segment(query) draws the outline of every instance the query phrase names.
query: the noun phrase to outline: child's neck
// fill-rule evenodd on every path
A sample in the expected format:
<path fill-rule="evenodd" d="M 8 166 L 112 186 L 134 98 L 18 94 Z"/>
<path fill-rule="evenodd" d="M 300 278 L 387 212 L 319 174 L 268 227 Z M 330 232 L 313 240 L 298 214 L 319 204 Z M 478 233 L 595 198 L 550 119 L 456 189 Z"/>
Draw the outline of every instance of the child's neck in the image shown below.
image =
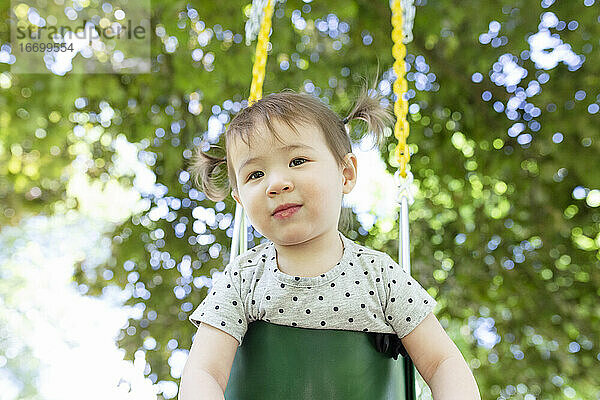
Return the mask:
<path fill-rule="evenodd" d="M 318 276 L 325 273 L 334 267 L 338 261 L 339 262 L 343 255 L 343 243 L 337 229 L 314 238 L 304 243 L 288 246 L 283 246 L 275 244 L 277 265 L 279 270 L 284 273 L 291 276 L 310 277 Z"/>

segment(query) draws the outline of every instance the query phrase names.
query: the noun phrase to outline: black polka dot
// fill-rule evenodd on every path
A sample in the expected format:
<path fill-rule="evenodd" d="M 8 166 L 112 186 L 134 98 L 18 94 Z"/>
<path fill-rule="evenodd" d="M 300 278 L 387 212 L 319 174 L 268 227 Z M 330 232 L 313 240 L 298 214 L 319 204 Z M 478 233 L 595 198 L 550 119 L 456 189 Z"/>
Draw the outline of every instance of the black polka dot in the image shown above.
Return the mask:
<path fill-rule="evenodd" d="M 353 322 L 353 318 L 349 318 L 348 320 L 349 322 Z"/>
<path fill-rule="evenodd" d="M 256 304 L 255 303 L 255 300 L 252 300 L 252 305 Z"/>
<path fill-rule="evenodd" d="M 294 326 L 294 327 L 298 325 L 294 322 L 292 322 L 292 326 Z"/>
<path fill-rule="evenodd" d="M 279 309 L 279 312 L 282 313 L 285 311 L 283 309 Z"/>
<path fill-rule="evenodd" d="M 325 277 L 325 274 L 322 274 L 321 277 Z"/>
<path fill-rule="evenodd" d="M 238 273 L 236 272 L 238 271 L 234 272 L 234 276 L 237 276 Z"/>
<path fill-rule="evenodd" d="M 375 259 L 373 259 L 372 258 L 371 263 L 374 263 Z"/>
<path fill-rule="evenodd" d="M 226 326 L 225 322 L 223 320 L 221 323 L 221 326 Z"/>
<path fill-rule="evenodd" d="M 293 298 L 293 301 L 297 301 L 298 299 L 295 295 Z"/>
<path fill-rule="evenodd" d="M 364 271 L 364 275 L 368 275 L 368 271 Z"/>
<path fill-rule="evenodd" d="M 335 287 L 335 283 L 331 283 L 331 287 Z"/>
<path fill-rule="evenodd" d="M 325 326 L 326 322 L 325 324 L 325 321 L 321 321 L 321 326 Z"/>
<path fill-rule="evenodd" d="M 394 318 L 391 316 L 386 317 L 389 319 L 387 320 L 391 320 Z"/>
<path fill-rule="evenodd" d="M 369 291 L 370 296 L 371 295 L 374 295 L 374 291 Z"/>
<path fill-rule="evenodd" d="M 285 288 L 285 284 L 282 283 L 281 286 L 281 288 Z"/>
<path fill-rule="evenodd" d="M 350 297 L 350 293 L 346 292 L 345 296 L 348 297 Z"/>
<path fill-rule="evenodd" d="M 391 302 L 395 302 L 395 298 L 393 296 L 390 300 Z"/>
<path fill-rule="evenodd" d="M 242 320 L 240 319 L 238 319 L 238 323 L 241 324 L 242 324 Z"/>
<path fill-rule="evenodd" d="M 219 306 L 217 305 L 216 304 L 215 309 L 219 309 Z"/>
<path fill-rule="evenodd" d="M 342 272 L 341 275 L 344 276 L 345 276 L 345 272 Z"/>
<path fill-rule="evenodd" d="M 323 296 L 319 296 L 318 300 L 319 298 L 319 300 L 323 300 Z"/>
<path fill-rule="evenodd" d="M 266 300 L 270 300 L 270 296 L 266 296 Z"/>
<path fill-rule="evenodd" d="M 357 257 L 360 257 L 362 255 L 359 253 L 358 252 Z"/>
<path fill-rule="evenodd" d="M 376 278 L 376 282 L 380 282 L 380 278 Z"/>
<path fill-rule="evenodd" d="M 361 308 L 365 308 L 366 307 L 365 304 L 361 304 Z"/>
<path fill-rule="evenodd" d="M 424 300 L 424 303 L 427 304 L 428 304 L 428 300 Z"/>
<path fill-rule="evenodd" d="M 353 263 L 351 262 L 348 263 L 350 264 L 348 265 L 353 266 Z"/>
<path fill-rule="evenodd" d="M 409 303 L 412 303 L 413 301 L 412 297 L 411 299 L 410 297 L 408 300 Z"/>
<path fill-rule="evenodd" d="M 308 314 L 312 313 L 311 312 L 310 309 L 307 309 L 306 312 Z"/>
<path fill-rule="evenodd" d="M 407 322 L 410 322 L 411 320 L 410 316 L 409 318 L 408 316 L 406 319 Z"/>
<path fill-rule="evenodd" d="M 376 314 L 373 314 L 373 316 L 376 320 L 377 317 Z"/>
<path fill-rule="evenodd" d="M 393 269 L 393 265 L 390 265 L 389 268 L 392 269 Z"/>
<path fill-rule="evenodd" d="M 409 281 L 406 283 L 409 285 L 411 285 L 411 282 Z"/>
<path fill-rule="evenodd" d="M 295 280 L 298 281 L 300 280 L 300 277 L 295 277 Z"/>
<path fill-rule="evenodd" d="M 338 307 L 333 307 L 333 308 L 334 311 L 338 311 L 339 310 Z"/>
<path fill-rule="evenodd" d="M 232 303 L 234 306 L 237 306 L 237 301 L 234 300 Z"/>

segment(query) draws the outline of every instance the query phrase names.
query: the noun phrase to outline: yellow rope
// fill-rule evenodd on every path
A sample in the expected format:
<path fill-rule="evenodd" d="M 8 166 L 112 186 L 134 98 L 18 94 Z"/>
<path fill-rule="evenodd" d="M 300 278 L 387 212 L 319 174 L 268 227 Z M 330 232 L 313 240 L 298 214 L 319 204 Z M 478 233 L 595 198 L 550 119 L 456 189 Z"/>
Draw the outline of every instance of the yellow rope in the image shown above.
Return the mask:
<path fill-rule="evenodd" d="M 409 125 L 407 119 L 408 101 L 403 98 L 403 94 L 407 92 L 407 83 L 405 77 L 405 66 L 404 59 L 406 55 L 406 49 L 403 42 L 402 21 L 402 10 L 400 0 L 392 0 L 391 8 L 392 12 L 391 22 L 393 27 L 392 34 L 393 43 L 392 54 L 395 60 L 393 66 L 394 71 L 397 78 L 393 85 L 393 91 L 396 96 L 396 100 L 394 106 L 394 112 L 396 116 L 396 120 L 394 134 L 398 141 L 398 145 L 396 146 L 394 156 L 399 165 L 400 174 L 404 179 L 406 176 L 406 171 L 410 158 L 410 153 L 406 142 L 409 135 Z"/>
<path fill-rule="evenodd" d="M 273 0 L 269 0 L 263 11 L 264 15 L 259 33 L 255 56 L 255 61 L 253 67 L 252 75 L 253 75 L 248 103 L 249 106 L 258 100 L 262 98 L 262 90 L 265 74 L 267 54 L 267 47 L 269 42 L 268 38 L 271 27 L 271 23 L 273 11 Z"/>
<path fill-rule="evenodd" d="M 263 10 L 264 15 L 259 33 L 252 73 L 252 79 L 248 105 L 250 106 L 262 98 L 262 90 L 265 74 L 267 55 L 268 38 L 271 28 L 271 23 L 273 11 L 273 0 L 269 0 Z M 244 210 L 238 203 L 236 208 L 234 228 L 239 234 L 239 238 L 236 243 L 236 233 L 234 232 L 231 249 L 230 259 L 232 260 L 238 255 L 247 251 L 247 232 L 248 228 Z"/>

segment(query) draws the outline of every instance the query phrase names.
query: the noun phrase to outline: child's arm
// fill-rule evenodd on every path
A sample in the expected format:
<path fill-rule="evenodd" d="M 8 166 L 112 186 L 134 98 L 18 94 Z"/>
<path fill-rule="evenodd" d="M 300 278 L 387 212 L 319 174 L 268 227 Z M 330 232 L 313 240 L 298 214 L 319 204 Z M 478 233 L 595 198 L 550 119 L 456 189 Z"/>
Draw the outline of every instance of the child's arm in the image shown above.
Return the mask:
<path fill-rule="evenodd" d="M 415 366 L 430 388 L 432 392 L 434 400 L 477 400 L 481 399 L 475 379 L 460 351 L 446 333 L 433 313 L 430 313 L 422 322 L 407 335 L 401 339 Z"/>
<path fill-rule="evenodd" d="M 182 374 L 179 391 L 178 400 L 223 400 L 225 391 L 239 342 L 232 336 L 210 325 L 201 323 L 196 334 L 185 365 Z"/>

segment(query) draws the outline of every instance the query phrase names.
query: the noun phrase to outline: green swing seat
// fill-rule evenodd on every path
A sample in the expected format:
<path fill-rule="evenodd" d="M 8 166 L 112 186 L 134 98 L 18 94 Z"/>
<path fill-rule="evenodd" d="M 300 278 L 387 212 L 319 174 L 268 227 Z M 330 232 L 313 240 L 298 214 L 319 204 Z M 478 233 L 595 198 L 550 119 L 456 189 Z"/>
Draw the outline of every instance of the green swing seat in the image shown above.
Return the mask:
<path fill-rule="evenodd" d="M 374 342 L 374 334 L 353 331 L 310 329 L 277 325 L 262 320 L 253 322 L 249 325 L 242 344 L 237 350 L 224 396 L 226 400 L 402 400 L 411 400 L 415 398 L 414 369 L 408 357 L 400 357 L 396 360 L 376 349 Z"/>

